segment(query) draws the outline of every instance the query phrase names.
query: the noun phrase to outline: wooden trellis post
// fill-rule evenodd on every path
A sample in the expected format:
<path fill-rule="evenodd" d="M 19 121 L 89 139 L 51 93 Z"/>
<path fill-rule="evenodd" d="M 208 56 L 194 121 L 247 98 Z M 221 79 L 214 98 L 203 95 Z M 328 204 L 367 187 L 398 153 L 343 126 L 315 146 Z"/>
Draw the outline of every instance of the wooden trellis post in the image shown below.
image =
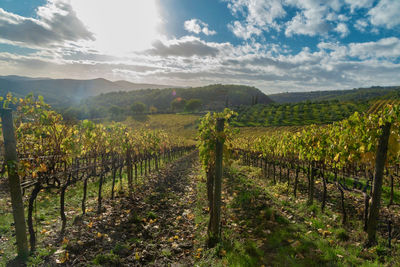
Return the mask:
<path fill-rule="evenodd" d="M 5 151 L 5 160 L 7 165 L 9 185 L 12 205 L 13 215 L 15 224 L 16 240 L 18 255 L 21 258 L 26 258 L 28 254 L 28 248 L 24 210 L 20 180 L 18 174 L 18 164 L 16 146 L 16 141 L 13 124 L 12 111 L 11 109 L 0 109 L 0 113 L 1 117 Z"/>
<path fill-rule="evenodd" d="M 214 188 L 213 207 L 210 216 L 209 241 L 209 246 L 211 247 L 215 245 L 220 239 L 220 228 L 221 206 L 221 192 L 222 188 L 223 162 L 223 141 L 218 138 L 216 142 L 216 150 L 215 169 Z M 222 133 L 224 130 L 224 119 L 220 118 L 221 119 L 217 119 L 216 129 L 218 134 Z"/>

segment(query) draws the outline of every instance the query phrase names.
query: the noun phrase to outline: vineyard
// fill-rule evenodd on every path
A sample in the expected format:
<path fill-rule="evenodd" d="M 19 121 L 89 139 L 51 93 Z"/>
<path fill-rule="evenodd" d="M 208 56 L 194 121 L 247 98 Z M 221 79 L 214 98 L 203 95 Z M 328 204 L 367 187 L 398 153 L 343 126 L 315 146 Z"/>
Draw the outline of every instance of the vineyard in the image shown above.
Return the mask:
<path fill-rule="evenodd" d="M 197 142 L 174 134 L 172 130 L 152 130 L 142 127 L 138 130 L 121 123 L 97 124 L 86 120 L 73 124 L 67 122 L 39 97 L 28 96 L 20 100 L 9 95 L 2 100 L 1 164 L 0 184 L 4 185 L 8 176 L 11 195 L 13 191 L 12 177 L 17 177 L 17 187 L 22 190 L 20 213 L 12 198 L 18 254 L 29 248 L 31 257 L 38 257 L 45 245 L 54 247 L 40 262 L 82 266 L 89 264 L 117 266 L 174 264 L 181 261 L 188 265 L 211 266 L 259 266 L 271 264 L 275 266 L 298 264 L 302 266 L 311 264 L 337 266 L 386 263 L 393 266 L 398 259 L 398 245 L 400 238 L 400 194 L 399 190 L 400 166 L 400 108 L 386 101 L 378 102 L 365 113 L 354 113 L 346 119 L 329 124 L 270 128 L 269 130 L 246 128 L 241 133 L 234 127 L 238 114 L 228 109 L 220 113 L 209 113 L 202 118 L 198 126 Z M 8 241 L 7 249 L 12 251 L 12 231 L 2 226 L 0 242 Z M 38 215 L 45 202 L 58 212 L 49 222 L 46 216 Z M 18 231 L 26 217 L 29 246 Z M 10 261 L 12 253 L 1 249 L 0 254 Z M 49 235 L 49 224 L 57 227 L 57 233 Z M 357 255 L 342 256 L 347 250 L 357 251 Z M 9 149 L 14 143 L 14 156 Z M 7 213 L 1 208 L 1 217 Z"/>
<path fill-rule="evenodd" d="M 241 106 L 235 109 L 238 115 L 233 124 L 240 127 L 247 126 L 299 126 L 311 124 L 325 124 L 345 119 L 355 112 L 365 112 L 369 106 L 368 101 L 356 101 L 340 102 L 337 100 L 330 100 L 332 101 L 307 102 L 280 104 L 259 105 L 247 106 Z"/>
<path fill-rule="evenodd" d="M 105 126 L 87 121 L 83 121 L 77 125 L 69 125 L 63 122 L 62 117 L 51 109 L 40 97 L 36 100 L 33 96 L 29 96 L 24 99 L 17 99 L 9 95 L 3 102 L 3 107 L 12 106 L 16 109 L 14 121 L 19 163 L 18 168 L 18 174 L 21 179 L 21 187 L 27 199 L 27 225 L 30 237 L 30 249 L 32 253 L 36 248 L 37 233 L 35 230 L 33 217 L 36 212 L 36 200 L 41 193 L 45 192 L 47 198 L 56 195 L 60 195 L 59 206 L 61 222 L 60 237 L 61 241 L 66 230 L 67 218 L 65 212 L 65 194 L 72 187 L 78 184 L 83 187 L 81 206 L 82 215 L 86 213 L 87 184 L 96 182 L 98 186 L 97 203 L 97 213 L 101 213 L 103 197 L 102 187 L 106 179 L 112 179 L 111 194 L 111 199 L 114 199 L 116 179 L 123 180 L 123 170 L 127 177 L 129 196 L 132 197 L 134 185 L 138 183 L 138 177 L 146 176 L 153 171 L 158 171 L 161 166 L 194 149 L 193 143 L 178 137 L 170 136 L 161 131 L 135 131 L 119 124 Z M 5 173 L 6 166 L 3 155 L 2 160 L 2 177 Z"/>
<path fill-rule="evenodd" d="M 300 172 L 307 179 L 308 199 L 309 203 L 313 204 L 315 185 L 317 181 L 322 184 L 321 211 L 325 208 L 328 196 L 327 184 L 334 184 L 340 194 L 340 199 L 343 218 L 341 222 L 345 223 L 347 217 L 344 196 L 346 191 L 350 194 L 357 193 L 363 197 L 364 209 L 363 213 L 364 229 L 369 232 L 369 242 L 375 242 L 375 232 L 377 222 L 371 222 L 368 216 L 372 211 L 379 213 L 381 189 L 390 189 L 389 196 L 388 207 L 395 205 L 394 199 L 398 197 L 394 190 L 394 180 L 399 177 L 399 124 L 398 116 L 399 112 L 397 106 L 387 106 L 382 112 L 363 116 L 357 113 L 345 120 L 324 127 L 310 126 L 298 132 L 278 132 L 274 135 L 266 136 L 255 141 L 245 138 L 234 140 L 234 154 L 241 157 L 246 165 L 257 165 L 262 168 L 266 176 L 271 177 L 276 184 L 277 171 L 279 174 L 279 181 L 286 180 L 288 185 L 294 186 L 292 191 L 295 197 L 298 189 Z M 390 210 L 387 215 L 386 221 L 390 229 L 397 211 Z M 392 239 L 392 230 L 389 230 L 388 239 Z M 295 179 L 291 180 L 290 172 L 292 172 Z M 380 197 L 375 201 L 373 196 Z M 371 207 L 369 205 L 371 196 L 372 200 Z M 384 174 L 386 178 L 378 178 Z"/>

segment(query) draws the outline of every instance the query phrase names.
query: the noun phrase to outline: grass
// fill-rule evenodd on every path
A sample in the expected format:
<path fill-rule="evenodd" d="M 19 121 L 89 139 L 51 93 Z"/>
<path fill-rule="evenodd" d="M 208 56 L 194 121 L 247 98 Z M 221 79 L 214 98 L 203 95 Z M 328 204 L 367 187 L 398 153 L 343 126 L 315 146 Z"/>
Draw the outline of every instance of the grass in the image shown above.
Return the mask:
<path fill-rule="evenodd" d="M 111 252 L 111 253 L 97 255 L 93 261 L 93 264 L 97 266 L 120 266 L 121 262 L 121 260 L 119 256 Z"/>
<path fill-rule="evenodd" d="M 300 193 L 297 199 L 289 195 L 286 183 L 271 184 L 263 178 L 259 168 L 239 166 L 235 163 L 226 171 L 224 181 L 223 200 L 224 204 L 222 217 L 223 223 L 222 233 L 223 239 L 217 247 L 210 249 L 204 248 L 208 215 L 203 209 L 207 204 L 205 183 L 204 179 L 199 179 L 198 192 L 198 205 L 196 217 L 200 228 L 197 235 L 204 249 L 201 253 L 197 254 L 199 266 L 365 266 L 398 266 L 400 261 L 399 244 L 394 244 L 394 248 L 390 251 L 386 246 L 386 241 L 379 237 L 379 245 L 369 249 L 362 247 L 366 236 L 362 229 L 362 222 L 350 216 L 350 222 L 344 227 L 341 223 L 341 214 L 327 208 L 323 213 L 317 200 L 312 206 L 307 205 L 307 194 Z"/>
<path fill-rule="evenodd" d="M 199 121 L 201 117 L 200 115 L 186 114 L 155 114 L 151 115 L 140 115 L 127 118 L 124 123 L 131 127 L 135 129 L 143 129 L 143 128 L 155 130 L 163 130 L 175 136 L 178 136 L 189 139 L 195 139 L 197 132 L 197 126 Z"/>

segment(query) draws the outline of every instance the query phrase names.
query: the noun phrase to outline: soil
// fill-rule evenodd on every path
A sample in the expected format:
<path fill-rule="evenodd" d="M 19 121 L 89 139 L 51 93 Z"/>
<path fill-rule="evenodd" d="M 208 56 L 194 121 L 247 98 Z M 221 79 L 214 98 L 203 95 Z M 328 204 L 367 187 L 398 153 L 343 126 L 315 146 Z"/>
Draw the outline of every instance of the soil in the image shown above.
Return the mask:
<path fill-rule="evenodd" d="M 196 196 L 196 189 L 194 176 L 198 174 L 199 170 L 197 152 L 193 152 L 164 167 L 159 173 L 154 173 L 148 176 L 144 184 L 136 188 L 132 200 L 127 196 L 120 195 L 114 200 L 108 199 L 104 201 L 104 213 L 97 215 L 85 216 L 75 218 L 73 227 L 67 228 L 67 232 L 62 246 L 46 264 L 51 265 L 56 262 L 64 266 L 86 266 L 96 264 L 103 266 L 192 266 L 194 261 L 193 241 L 195 232 L 194 212 Z"/>

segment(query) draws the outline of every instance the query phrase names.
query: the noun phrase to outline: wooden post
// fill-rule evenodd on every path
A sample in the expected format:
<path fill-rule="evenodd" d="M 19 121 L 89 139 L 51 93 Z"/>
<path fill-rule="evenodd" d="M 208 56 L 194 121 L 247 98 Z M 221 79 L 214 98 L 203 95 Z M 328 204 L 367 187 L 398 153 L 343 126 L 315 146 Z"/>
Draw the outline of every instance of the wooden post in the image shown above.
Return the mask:
<path fill-rule="evenodd" d="M 294 191 L 293 193 L 296 198 L 297 196 L 297 191 L 298 181 L 299 171 L 299 167 L 297 164 L 296 169 L 295 179 L 294 186 Z"/>
<path fill-rule="evenodd" d="M 216 142 L 216 149 L 215 170 L 214 189 L 213 210 L 212 208 L 213 216 L 209 219 L 212 219 L 210 226 L 209 237 L 209 246 L 212 247 L 220 240 L 220 228 L 221 206 L 221 196 L 222 186 L 223 164 L 223 141 L 218 138 Z M 217 121 L 216 129 L 218 135 L 224 131 L 224 119 L 220 117 Z"/>
<path fill-rule="evenodd" d="M 309 187 L 308 198 L 307 205 L 309 205 L 309 206 L 313 204 L 314 196 L 315 178 L 316 172 L 316 168 L 315 170 L 313 163 L 310 167 L 309 174 L 310 172 L 309 181 Z"/>
<path fill-rule="evenodd" d="M 82 214 L 85 215 L 86 211 L 86 205 L 87 189 L 87 185 L 89 177 L 88 177 L 84 179 L 83 192 L 83 196 L 81 204 Z"/>
<path fill-rule="evenodd" d="M 378 147 L 376 153 L 375 168 L 375 172 L 372 190 L 372 199 L 369 213 L 367 230 L 368 238 L 368 245 L 372 245 L 376 244 L 376 230 L 378 222 L 379 213 L 381 198 L 384 169 L 387 156 L 388 144 L 390 133 L 391 123 L 386 122 L 382 127 L 382 134 L 379 139 Z"/>
<path fill-rule="evenodd" d="M 126 156 L 127 167 L 128 185 L 129 198 L 131 198 L 132 200 L 133 194 L 133 186 L 132 179 L 133 181 L 132 172 L 132 163 L 131 150 L 129 149 L 127 149 Z"/>
<path fill-rule="evenodd" d="M 2 123 L 3 134 L 5 150 L 5 160 L 7 165 L 9 185 L 14 219 L 15 225 L 17 249 L 19 258 L 25 259 L 28 255 L 28 248 L 24 210 L 20 181 L 18 174 L 17 167 L 17 162 L 16 141 L 13 124 L 12 111 L 11 109 L 0 109 L 0 112 Z"/>
<path fill-rule="evenodd" d="M 113 153 L 112 156 L 112 181 L 111 196 L 112 201 L 114 198 L 114 191 L 116 176 L 116 162 L 115 153 Z"/>

